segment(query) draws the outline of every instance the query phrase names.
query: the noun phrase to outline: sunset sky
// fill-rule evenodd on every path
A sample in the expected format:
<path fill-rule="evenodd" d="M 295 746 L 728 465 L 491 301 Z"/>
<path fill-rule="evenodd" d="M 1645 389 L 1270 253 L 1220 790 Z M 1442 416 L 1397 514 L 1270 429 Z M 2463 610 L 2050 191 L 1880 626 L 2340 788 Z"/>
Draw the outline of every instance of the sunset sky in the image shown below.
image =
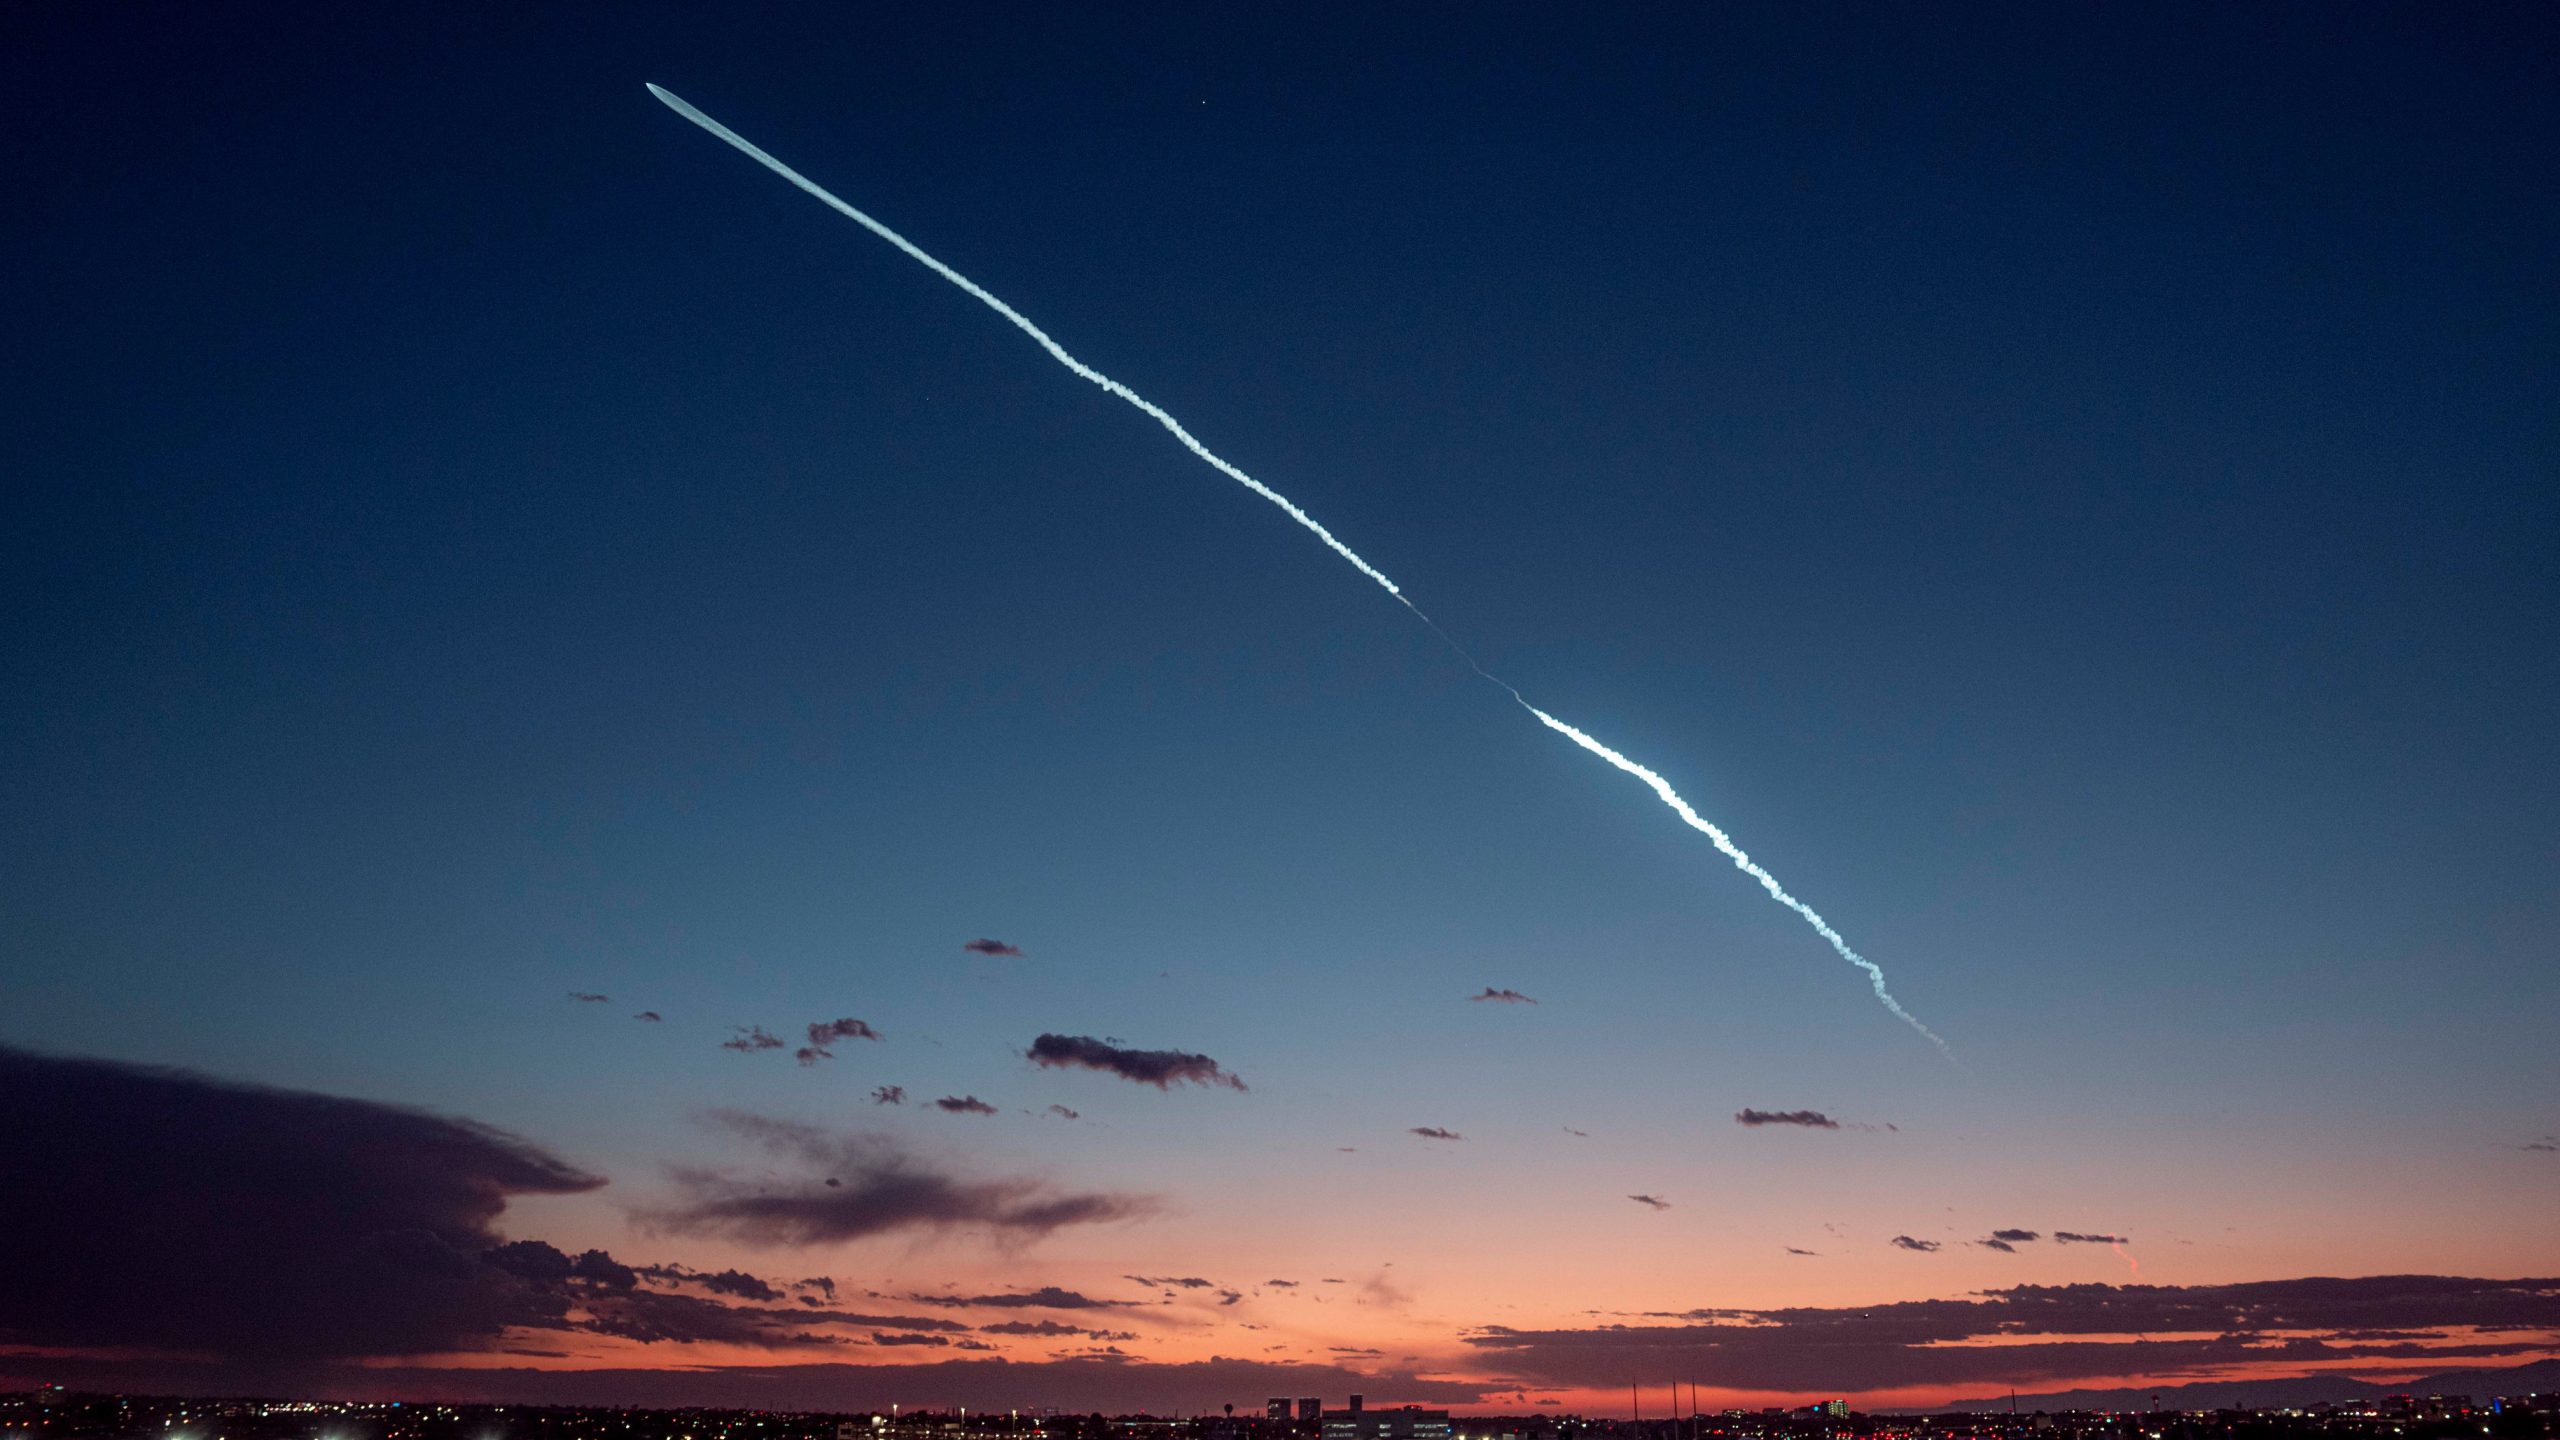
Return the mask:
<path fill-rule="evenodd" d="M 1247 1407 L 1279 1394 L 1614 1413 L 1691 1380 L 1709 1403 L 1893 1403 L 2337 1370 L 2383 1379 L 2560 1356 L 2560 665 L 2559 19 L 2543 6 L 1220 6 L 926 7 L 20 7 L 0 16 L 8 441 L 0 584 L 0 1273 L 0 1384 L 770 1404 Z M 980 282 L 1322 521 L 1526 698 L 1652 767 L 1874 961 L 1952 1061 L 1878 1005 L 1866 979 L 1637 783 L 1549 732 L 1322 544 L 939 279 L 657 104 L 662 83 Z"/>

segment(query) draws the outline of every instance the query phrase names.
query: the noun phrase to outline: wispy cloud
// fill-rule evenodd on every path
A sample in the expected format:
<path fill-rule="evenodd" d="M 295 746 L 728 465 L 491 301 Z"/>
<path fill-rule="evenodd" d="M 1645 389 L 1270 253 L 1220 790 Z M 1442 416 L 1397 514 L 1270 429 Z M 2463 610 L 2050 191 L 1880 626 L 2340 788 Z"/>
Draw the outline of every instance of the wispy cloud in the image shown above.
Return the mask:
<path fill-rule="evenodd" d="M 992 957 L 1022 958 L 1026 953 L 1016 946 L 1002 941 L 986 938 L 978 938 L 965 943 L 962 947 L 964 951 Z"/>
<path fill-rule="evenodd" d="M 657 1012 L 653 1010 L 645 1010 L 637 1013 L 633 1016 L 635 1020 L 652 1023 L 662 1023 L 663 1017 Z"/>
<path fill-rule="evenodd" d="M 2012 1243 L 2025 1243 L 2037 1241 L 2041 1238 L 2040 1233 L 2033 1230 L 2014 1228 L 2003 1228 L 1992 1231 L 1989 1238 Z"/>
<path fill-rule="evenodd" d="M 1658 1211 L 1672 1208 L 1672 1203 L 1649 1194 L 1632 1194 L 1626 1197 L 1635 1202 Z"/>
<path fill-rule="evenodd" d="M 1911 1236 L 1898 1234 L 1889 1241 L 1892 1246 L 1906 1250 L 1924 1253 L 1936 1252 L 1942 1248 L 1939 1241 L 1917 1239 Z"/>
<path fill-rule="evenodd" d="M 987 1324 L 978 1327 L 982 1333 L 1012 1336 L 1040 1338 L 1077 1337 L 1105 1343 L 1136 1340 L 1138 1336 L 1133 1332 L 1085 1328 L 1052 1320 L 1014 1320 Z"/>
<path fill-rule="evenodd" d="M 906 1093 L 903 1087 L 898 1085 L 882 1085 L 873 1089 L 869 1097 L 874 1105 L 904 1105 L 906 1097 Z"/>
<path fill-rule="evenodd" d="M 977 1230 L 1014 1239 L 1038 1238 L 1063 1227 L 1132 1218 L 1151 1212 L 1154 1202 L 1142 1196 L 1094 1192 L 1064 1192 L 1030 1179 L 973 1180 L 932 1168 L 882 1135 L 838 1135 L 799 1123 L 722 1111 L 711 1122 L 799 1169 L 801 1178 L 743 1177 L 726 1172 L 681 1166 L 672 1172 L 679 1202 L 635 1217 L 661 1232 L 717 1237 L 768 1247 L 826 1244 L 890 1233 Z"/>
<path fill-rule="evenodd" d="M 1439 1141 L 1459 1141 L 1466 1138 L 1459 1133 L 1446 1128 L 1431 1126 L 1411 1127 L 1409 1133 L 1420 1138 Z"/>
<path fill-rule="evenodd" d="M 1473 1002 L 1490 1002 L 1508 1004 L 1537 1005 L 1536 1000 L 1514 989 L 1486 987 L 1481 993 L 1468 997 Z"/>
<path fill-rule="evenodd" d="M 1035 1038 L 1025 1057 L 1046 1068 L 1086 1068 L 1164 1090 L 1182 1082 L 1246 1091 L 1247 1084 L 1206 1055 L 1168 1050 L 1144 1050 L 1121 1047 L 1093 1037 L 1045 1033 Z"/>
<path fill-rule="evenodd" d="M 1838 1122 L 1821 1112 L 1812 1110 L 1768 1111 L 1745 1107 L 1734 1115 L 1736 1122 L 1746 1127 L 1783 1126 L 1828 1129 L 1840 1129 Z"/>
<path fill-rule="evenodd" d="M 2056 1242 L 2107 1245 L 2118 1245 L 2130 1243 L 2129 1237 L 2105 1233 L 2085 1233 L 2066 1231 L 2055 1231 L 2052 1237 Z"/>
<path fill-rule="evenodd" d="M 931 1103 L 938 1109 L 948 1113 L 991 1116 L 997 1113 L 999 1108 L 972 1095 L 939 1097 Z"/>
<path fill-rule="evenodd" d="M 568 993 L 568 998 L 574 1002 L 587 1003 L 606 1003 L 610 1001 L 610 996 L 600 993 L 573 991 Z"/>
<path fill-rule="evenodd" d="M 733 1027 L 734 1037 L 722 1043 L 722 1048 L 745 1053 L 784 1049 L 787 1042 L 757 1026 Z"/>

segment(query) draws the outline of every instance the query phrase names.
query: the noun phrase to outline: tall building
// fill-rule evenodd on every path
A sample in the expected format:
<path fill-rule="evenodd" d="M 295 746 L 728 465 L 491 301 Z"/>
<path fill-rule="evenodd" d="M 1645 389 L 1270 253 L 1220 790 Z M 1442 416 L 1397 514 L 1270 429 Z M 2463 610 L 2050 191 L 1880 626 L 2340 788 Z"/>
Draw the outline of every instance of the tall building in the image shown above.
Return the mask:
<path fill-rule="evenodd" d="M 1313 1427 L 1322 1420 L 1323 1408 L 1319 1397 L 1304 1397 L 1297 1401 L 1296 1419 L 1303 1425 Z"/>
<path fill-rule="evenodd" d="M 1289 1421 L 1291 1413 L 1291 1401 L 1285 1397 L 1272 1397 L 1266 1401 L 1266 1419 L 1274 1424 L 1284 1424 Z"/>

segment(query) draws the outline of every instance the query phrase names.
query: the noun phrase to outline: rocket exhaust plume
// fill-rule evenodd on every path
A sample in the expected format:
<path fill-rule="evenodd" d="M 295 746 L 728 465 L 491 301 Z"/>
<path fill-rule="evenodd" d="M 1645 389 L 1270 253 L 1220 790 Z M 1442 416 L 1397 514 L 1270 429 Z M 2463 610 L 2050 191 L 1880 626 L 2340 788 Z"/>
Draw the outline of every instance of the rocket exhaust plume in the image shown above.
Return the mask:
<path fill-rule="evenodd" d="M 811 181 L 668 90 L 652 83 L 645 88 L 672 110 L 875 235 L 980 302 L 1027 335 L 1064 368 L 1152 418 L 1200 460 L 1276 506 L 1345 561 L 1392 596 L 1444 642 L 1480 676 L 1503 689 L 1534 718 L 1600 759 L 1644 783 L 1690 827 L 1701 832 L 1737 867 L 1756 880 L 1771 897 L 1803 918 L 1842 958 L 1866 972 L 1879 1002 L 1953 1060 L 1946 1042 L 1905 1009 L 1889 992 L 1882 970 L 1851 947 L 1838 931 L 1733 843 L 1726 833 L 1698 814 L 1663 777 L 1531 704 L 1518 690 L 1491 673 L 1412 602 L 1388 576 L 1349 547 L 1298 505 L 1206 447 L 1167 411 L 1124 384 L 1080 361 L 1025 315 L 890 228 Z"/>

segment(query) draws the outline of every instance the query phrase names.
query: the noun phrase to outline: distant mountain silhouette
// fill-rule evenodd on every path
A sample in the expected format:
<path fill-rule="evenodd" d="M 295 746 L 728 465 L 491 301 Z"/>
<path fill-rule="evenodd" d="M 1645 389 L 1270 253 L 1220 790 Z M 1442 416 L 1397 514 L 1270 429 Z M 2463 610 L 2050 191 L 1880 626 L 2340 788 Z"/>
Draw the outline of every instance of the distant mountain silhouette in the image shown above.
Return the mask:
<path fill-rule="evenodd" d="M 2020 1410 L 2148 1410 L 2156 1394 L 2163 1409 L 2202 1410 L 2233 1408 L 2275 1408 L 2376 1398 L 2393 1394 L 2463 1394 L 2484 1401 L 2491 1397 L 2560 1390 L 2560 1359 L 2548 1359 L 2512 1367 L 2450 1370 L 2401 1382 L 2375 1383 L 2338 1375 L 2239 1381 L 2213 1381 L 2171 1386 L 2017 1394 L 2014 1401 Z M 1925 1407 L 1906 1407 L 1902 1413 L 1933 1413 L 1953 1411 L 2007 1411 L 2012 1401 L 2007 1394 L 1994 1397 L 1956 1400 Z"/>

